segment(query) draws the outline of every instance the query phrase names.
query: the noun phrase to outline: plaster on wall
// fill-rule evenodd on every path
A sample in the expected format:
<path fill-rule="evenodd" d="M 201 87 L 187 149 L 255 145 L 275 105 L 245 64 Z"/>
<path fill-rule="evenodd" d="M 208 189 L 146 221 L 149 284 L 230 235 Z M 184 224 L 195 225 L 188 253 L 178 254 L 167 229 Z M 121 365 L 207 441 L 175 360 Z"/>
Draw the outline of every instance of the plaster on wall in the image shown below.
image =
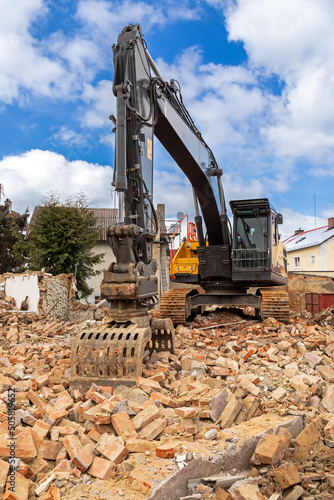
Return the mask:
<path fill-rule="evenodd" d="M 15 302 L 17 307 L 20 308 L 22 302 L 28 295 L 28 312 L 38 312 L 38 305 L 40 297 L 38 282 L 38 276 L 35 274 L 14 275 L 6 278 L 5 283 L 5 290 L 6 296 L 15 297 Z"/>

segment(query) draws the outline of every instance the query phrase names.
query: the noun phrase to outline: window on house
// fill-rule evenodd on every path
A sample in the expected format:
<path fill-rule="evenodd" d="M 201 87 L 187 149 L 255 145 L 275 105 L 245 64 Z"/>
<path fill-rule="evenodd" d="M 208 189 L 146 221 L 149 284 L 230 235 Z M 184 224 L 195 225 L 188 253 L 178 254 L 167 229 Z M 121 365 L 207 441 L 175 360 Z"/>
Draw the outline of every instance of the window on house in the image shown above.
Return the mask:
<path fill-rule="evenodd" d="M 300 267 L 300 257 L 294 257 L 294 267 L 295 269 L 299 269 Z"/>
<path fill-rule="evenodd" d="M 316 260 L 315 255 L 311 255 L 311 264 L 315 264 Z"/>

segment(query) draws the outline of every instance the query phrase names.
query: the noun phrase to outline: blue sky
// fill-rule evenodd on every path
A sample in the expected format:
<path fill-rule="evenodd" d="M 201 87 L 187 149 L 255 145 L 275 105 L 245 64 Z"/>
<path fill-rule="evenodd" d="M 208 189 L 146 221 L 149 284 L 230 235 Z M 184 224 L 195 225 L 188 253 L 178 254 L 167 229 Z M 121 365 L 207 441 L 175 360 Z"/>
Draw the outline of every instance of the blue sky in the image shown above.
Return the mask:
<path fill-rule="evenodd" d="M 223 183 L 227 200 L 267 196 L 284 217 L 283 236 L 289 236 L 296 228 L 310 229 L 314 227 L 314 195 L 316 200 L 317 226 L 325 224 L 327 217 L 334 216 L 333 184 L 334 180 L 334 5 L 331 0 L 167 0 L 163 2 L 122 0 L 18 0 L 11 2 L 0 0 L 1 13 L 0 30 L 0 181 L 15 210 L 22 211 L 28 206 L 30 211 L 51 191 L 66 197 L 84 190 L 93 207 L 114 207 L 110 185 L 114 158 L 112 124 L 107 117 L 116 109 L 111 87 L 113 71 L 111 47 L 123 27 L 130 23 L 140 23 L 150 52 L 165 80 L 175 78 L 180 82 L 185 104 L 224 171 Z M 193 215 L 191 188 L 187 180 L 158 142 L 155 143 L 154 203 L 166 203 L 167 216 L 174 217 L 179 210 Z"/>

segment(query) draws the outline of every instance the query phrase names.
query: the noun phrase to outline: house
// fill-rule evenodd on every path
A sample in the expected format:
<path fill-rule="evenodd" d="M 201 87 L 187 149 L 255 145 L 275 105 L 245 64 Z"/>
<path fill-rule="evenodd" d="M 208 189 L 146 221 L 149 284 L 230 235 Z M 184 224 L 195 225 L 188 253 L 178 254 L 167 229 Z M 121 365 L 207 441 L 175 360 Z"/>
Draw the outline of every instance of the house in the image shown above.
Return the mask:
<path fill-rule="evenodd" d="M 306 231 L 299 229 L 294 232 L 296 233 L 283 241 L 287 249 L 288 267 L 289 272 L 303 273 L 321 276 L 325 276 L 334 277 L 334 217 L 328 219 L 328 224 L 322 227 Z"/>

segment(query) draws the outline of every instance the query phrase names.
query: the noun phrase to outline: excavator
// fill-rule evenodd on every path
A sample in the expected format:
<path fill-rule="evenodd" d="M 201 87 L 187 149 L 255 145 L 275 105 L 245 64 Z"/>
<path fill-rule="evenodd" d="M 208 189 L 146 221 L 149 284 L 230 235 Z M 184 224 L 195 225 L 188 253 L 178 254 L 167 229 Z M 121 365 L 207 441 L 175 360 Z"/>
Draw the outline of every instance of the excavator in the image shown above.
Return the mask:
<path fill-rule="evenodd" d="M 124 26 L 113 49 L 114 70 L 113 90 L 116 100 L 116 116 L 112 115 L 115 135 L 114 187 L 118 195 L 118 224 L 108 227 L 108 240 L 116 259 L 104 273 L 101 285 L 101 297 L 107 300 L 110 306 L 108 321 L 101 326 L 85 330 L 77 335 L 72 346 L 71 367 L 71 383 L 85 389 L 95 383 L 101 386 L 133 385 L 141 375 L 143 362 L 155 352 L 175 350 L 174 324 L 185 322 L 193 310 L 209 305 L 246 307 L 251 305 L 262 319 L 271 316 L 286 322 L 289 314 L 287 293 L 276 287 L 287 283 L 287 261 L 286 252 L 279 238 L 278 225 L 283 222 L 282 215 L 274 210 L 267 198 L 230 201 L 233 217 L 233 231 L 227 213 L 222 181 L 223 171 L 218 165 L 212 151 L 197 128 L 184 104 L 179 83 L 175 79 L 167 82 L 163 79 L 147 49 L 140 24 Z M 153 202 L 153 136 L 157 138 L 189 180 L 192 187 L 198 243 L 189 254 L 199 262 L 197 266 L 177 266 L 174 275 L 175 281 L 199 285 L 198 288 L 170 289 L 161 299 L 160 318 L 150 318 L 150 311 L 158 302 L 157 262 L 152 258 L 152 244 L 158 232 L 158 219 Z"/>

